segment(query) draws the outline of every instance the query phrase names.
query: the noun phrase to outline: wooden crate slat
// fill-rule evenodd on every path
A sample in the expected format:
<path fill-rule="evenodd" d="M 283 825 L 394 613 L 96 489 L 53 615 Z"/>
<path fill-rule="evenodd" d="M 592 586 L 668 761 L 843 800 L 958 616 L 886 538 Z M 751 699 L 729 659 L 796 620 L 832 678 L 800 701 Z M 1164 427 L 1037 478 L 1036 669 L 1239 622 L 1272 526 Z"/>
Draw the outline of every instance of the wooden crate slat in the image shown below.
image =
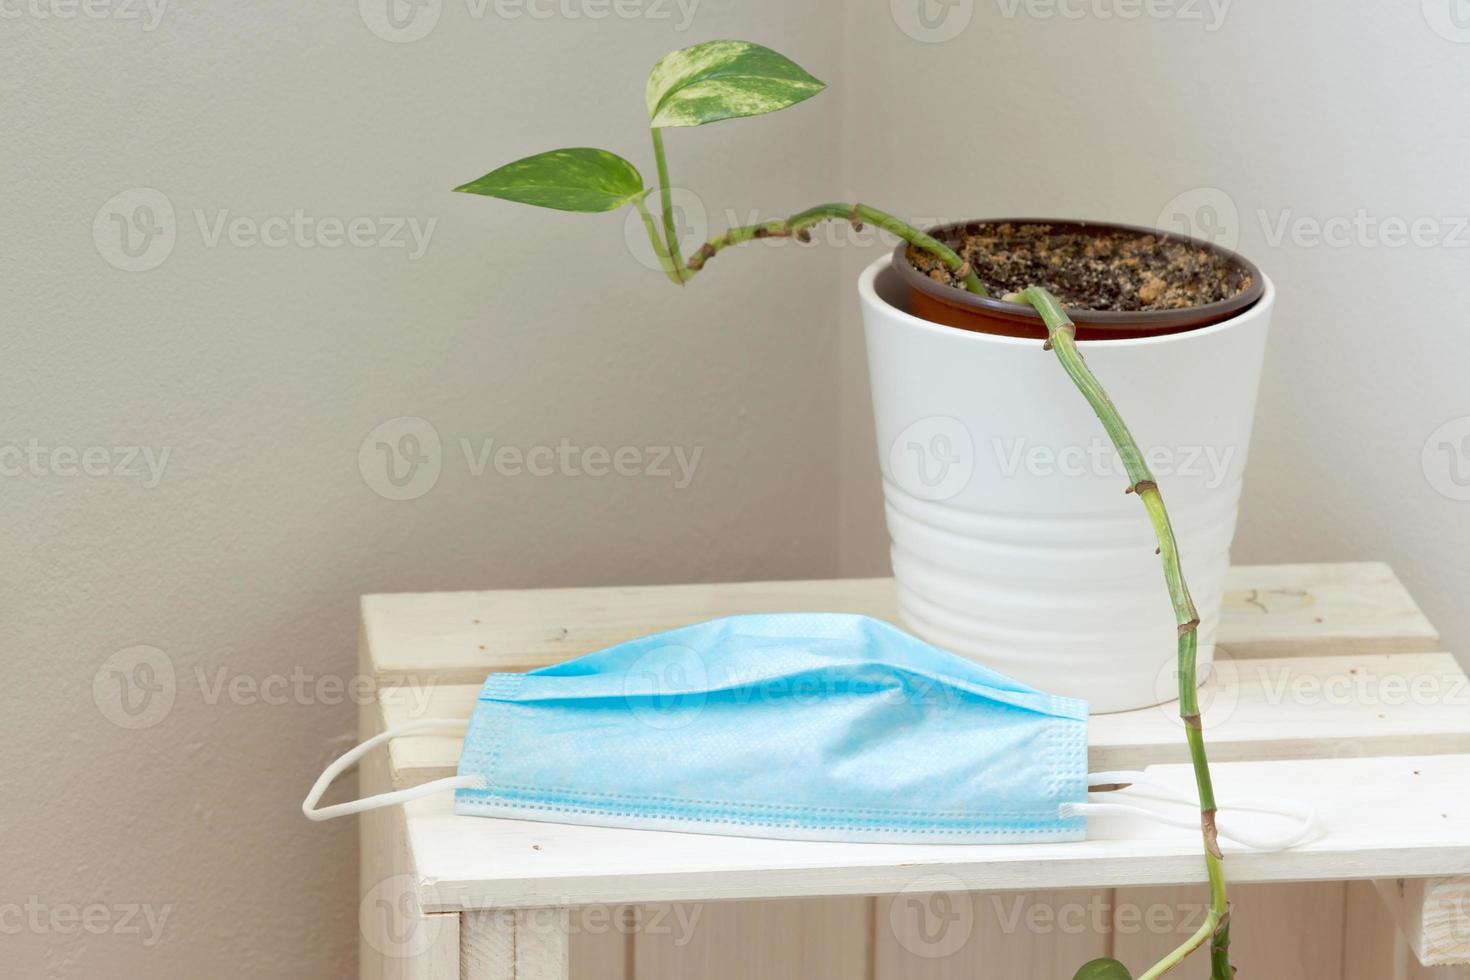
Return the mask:
<path fill-rule="evenodd" d="M 362 613 L 375 655 L 375 674 L 380 678 L 409 677 L 417 683 L 476 683 L 489 672 L 536 669 L 637 637 L 727 615 L 801 610 L 861 613 L 892 621 L 898 617 L 890 579 L 803 580 L 799 581 L 378 595 L 363 596 Z"/>
<path fill-rule="evenodd" d="M 1411 880 L 1399 879 L 1374 881 L 1375 887 L 1419 963 L 1427 967 L 1470 964 L 1470 875 L 1453 877 Z"/>
<path fill-rule="evenodd" d="M 1230 852 L 1226 866 L 1239 903 L 1236 965 L 1326 977 L 1470 978 L 1467 968 L 1443 965 L 1469 957 L 1470 885 L 1470 689 L 1470 683 L 1389 567 L 1376 563 L 1236 567 L 1231 571 L 1220 630 L 1220 664 L 1201 694 L 1219 791 L 1311 795 L 1331 817 L 1327 837 L 1281 856 Z M 576 905 L 557 941 L 510 972 L 589 980 L 667 979 L 681 975 L 741 976 L 752 922 L 773 924 L 780 970 L 834 977 L 1068 975 L 1080 954 L 1108 950 L 1142 962 L 1149 950 L 1113 929 L 1080 932 L 1055 964 L 1048 957 L 1056 944 L 1009 934 L 1003 918 L 978 919 L 967 949 L 934 961 L 908 950 L 908 925 L 888 922 L 899 892 L 914 896 L 916 881 L 956 881 L 974 903 L 1008 896 L 1063 905 L 1075 894 L 1099 896 L 1118 906 L 1149 895 L 1201 896 L 1196 834 L 1094 824 L 1094 840 L 1074 845 L 962 847 L 822 844 L 640 832 L 516 821 L 451 818 L 447 797 L 416 802 L 396 815 L 402 850 L 426 922 L 458 922 L 461 910 Z M 542 667 L 647 633 L 734 613 L 804 610 L 856 612 L 896 621 L 891 579 L 364 596 L 360 669 L 379 685 L 365 732 L 420 717 L 468 717 L 486 673 Z M 1091 720 L 1092 768 L 1151 766 L 1189 788 L 1185 759 L 1175 704 Z M 664 936 L 580 928 L 589 911 L 637 912 L 680 901 L 698 902 L 709 917 L 689 947 L 671 947 Z M 401 788 L 454 772 L 459 738 L 411 737 L 396 740 L 366 781 Z M 459 974 L 460 935 L 437 944 L 445 957 L 385 963 L 407 976 Z M 1315 910 L 1323 935 L 1341 923 L 1340 933 L 1299 964 L 1282 958 Z M 480 920 L 470 913 L 462 947 L 474 958 Z M 1396 916 L 1404 933 L 1382 928 Z"/>
<path fill-rule="evenodd" d="M 950 887 L 942 876 L 918 880 L 914 888 L 899 894 L 878 897 L 874 926 L 874 980 L 1055 980 L 1071 977 L 1080 964 L 1110 954 L 1106 915 L 1111 905 L 1111 890 L 1056 890 L 978 893 L 925 890 Z"/>
<path fill-rule="evenodd" d="M 752 902 L 663 903 L 643 907 L 645 919 L 662 927 L 636 932 L 632 977 L 705 980 L 860 980 L 867 975 L 870 898 L 843 897 L 830 899 L 780 899 Z"/>
<path fill-rule="evenodd" d="M 1229 573 L 1219 641 L 1235 658 L 1301 656 L 1313 653 L 1373 653 L 1420 652 L 1440 649 L 1439 635 L 1387 563 L 1377 562 L 1354 563 L 1290 564 L 1234 567 Z"/>
<path fill-rule="evenodd" d="M 466 911 L 462 917 L 461 940 L 462 975 L 481 980 L 570 980 L 570 947 L 569 910 L 563 907 L 512 911 L 496 910 Z"/>
<path fill-rule="evenodd" d="M 899 893 L 922 875 L 948 875 L 970 891 L 1145 886 L 1203 881 L 1197 832 L 1149 825 L 1109 840 L 1109 821 L 1095 817 L 1088 841 L 1040 845 L 895 845 L 789 841 L 626 830 L 513 820 L 456 818 L 448 797 L 431 797 L 408 804 L 408 829 L 424 911 L 611 903 Z M 1470 875 L 1470 755 L 1222 763 L 1214 768 L 1219 799 L 1254 796 L 1311 797 L 1323 816 L 1324 834 L 1315 841 L 1282 853 L 1247 852 L 1226 845 L 1230 880 L 1239 883 Z M 1189 766 L 1160 766 L 1152 771 L 1184 792 L 1193 784 Z"/>
<path fill-rule="evenodd" d="M 1470 752 L 1470 681 L 1450 654 L 1431 653 L 1222 661 L 1200 695 L 1212 758 L 1218 761 Z M 1094 770 L 1137 768 L 1158 763 L 1188 761 L 1176 702 L 1152 708 L 1092 717 L 1089 734 L 1091 765 Z M 429 688 L 399 687 L 380 692 L 385 723 L 390 726 L 426 717 L 469 718 L 479 692 L 479 685 L 452 685 Z M 393 740 L 390 749 L 395 787 L 402 788 L 454 773 L 462 740 L 447 736 L 411 736 Z"/>
<path fill-rule="evenodd" d="M 721 616 L 752 612 L 821 611 L 860 613 L 891 621 L 898 620 L 891 579 L 860 579 L 598 588 L 371 595 L 362 599 L 362 613 L 374 675 L 381 680 L 407 678 L 424 685 L 479 683 L 488 672 L 535 669 L 643 635 Z M 1231 569 L 1218 642 L 1236 658 L 1358 653 L 1423 652 L 1438 648 L 1437 634 L 1389 567 L 1380 563 L 1242 566 Z"/>
<path fill-rule="evenodd" d="M 1241 976 L 1278 980 L 1344 980 L 1345 901 L 1347 882 L 1313 882 L 1307 883 L 1248 884 L 1232 886 L 1231 960 Z M 1142 970 L 1182 943 L 1203 922 L 1208 903 L 1206 886 L 1117 889 L 1112 954 L 1136 970 Z M 1210 980 L 1209 956 L 1197 953 L 1168 974 L 1169 980 Z M 1364 980 L 1394 980 L 1394 973 L 1364 974 Z"/>
<path fill-rule="evenodd" d="M 1300 759 L 1470 752 L 1470 680 L 1453 656 L 1446 653 L 1403 653 L 1232 660 L 1222 658 L 1201 690 L 1200 701 L 1212 759 L 1233 760 Z M 1091 765 L 1096 769 L 1133 768 L 1163 762 L 1184 762 L 1188 759 L 1177 701 L 1148 710 L 1093 716 L 1090 722 Z"/>

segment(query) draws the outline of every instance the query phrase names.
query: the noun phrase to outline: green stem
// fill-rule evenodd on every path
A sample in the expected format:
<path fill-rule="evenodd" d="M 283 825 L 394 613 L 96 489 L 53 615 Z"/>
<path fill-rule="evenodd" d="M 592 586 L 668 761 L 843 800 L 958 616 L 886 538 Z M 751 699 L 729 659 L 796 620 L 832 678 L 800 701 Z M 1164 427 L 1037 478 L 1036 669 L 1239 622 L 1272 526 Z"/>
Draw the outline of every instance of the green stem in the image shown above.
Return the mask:
<path fill-rule="evenodd" d="M 1215 932 L 1211 947 L 1212 980 L 1231 980 L 1234 976 L 1235 972 L 1229 963 L 1228 952 L 1230 941 L 1230 924 L 1227 916 L 1226 921 L 1221 924 Z"/>
<path fill-rule="evenodd" d="M 1197 932 L 1138 979 L 1155 980 L 1172 969 L 1211 939 L 1211 980 L 1232 980 L 1235 973 L 1228 960 L 1229 906 L 1216 825 L 1216 806 L 1198 706 L 1197 677 L 1198 615 L 1184 579 L 1178 545 L 1160 491 L 1137 444 L 1113 402 L 1084 361 L 1076 345 L 1076 328 L 1053 295 L 1040 287 L 1033 286 L 1006 299 L 1029 304 L 1040 314 L 1048 330 L 1047 348 L 1055 352 L 1063 368 L 1097 415 L 1119 454 L 1131 484 L 1127 491 L 1139 495 L 1154 528 L 1166 583 L 1177 621 L 1180 708 L 1198 791 L 1210 900 L 1206 919 Z M 862 204 L 833 203 L 817 206 L 786 218 L 734 227 L 705 243 L 684 263 L 680 260 L 669 273 L 679 283 L 689 280 L 723 249 L 763 237 L 789 237 L 810 240 L 809 227 L 825 220 L 849 220 L 857 228 L 865 220 L 938 258 L 962 279 L 970 293 L 989 295 L 967 262 L 944 243 L 885 212 Z M 662 148 L 655 140 L 662 178 Z M 650 218 L 646 220 L 651 238 L 655 233 Z"/>
<path fill-rule="evenodd" d="M 684 275 L 685 266 L 678 241 L 676 219 L 672 205 L 672 189 L 669 181 L 667 164 L 661 132 L 660 128 L 651 128 L 651 133 L 660 193 L 661 214 L 665 240 L 665 246 L 671 265 L 677 276 L 675 281 L 681 283 L 688 277 Z"/>
<path fill-rule="evenodd" d="M 1062 366 L 1097 415 L 1122 460 L 1130 482 L 1128 492 L 1136 493 L 1144 503 L 1158 540 L 1159 553 L 1178 628 L 1178 661 L 1180 714 L 1184 724 L 1198 792 L 1206 865 L 1210 886 L 1210 907 L 1205 921 L 1195 934 L 1138 979 L 1149 980 L 1162 976 L 1212 937 L 1212 980 L 1230 980 L 1234 973 L 1228 961 L 1228 901 L 1216 825 L 1216 806 L 1203 735 L 1197 696 L 1197 635 L 1199 619 L 1183 575 L 1178 546 L 1160 491 L 1134 438 L 1108 395 L 1086 364 L 1076 345 L 1076 327 L 1053 296 L 1042 287 L 1032 286 L 1006 299 L 1029 304 L 1040 314 L 1049 332 L 1046 347 L 1054 351 Z"/>
<path fill-rule="evenodd" d="M 642 219 L 646 231 L 664 272 L 676 285 L 682 285 L 685 278 L 662 239 L 652 216 L 645 205 L 644 201 L 641 197 L 633 202 Z"/>
<path fill-rule="evenodd" d="M 702 270 L 709 259 L 723 249 L 757 239 L 773 237 L 793 237 L 803 241 L 809 240 L 811 226 L 826 220 L 848 220 L 859 229 L 864 220 L 935 256 L 960 275 L 969 291 L 979 295 L 988 295 L 988 291 L 965 261 L 946 244 L 890 214 L 863 204 L 832 203 L 811 208 L 786 218 L 735 227 L 708 241 L 691 255 L 685 267 L 686 280 Z"/>

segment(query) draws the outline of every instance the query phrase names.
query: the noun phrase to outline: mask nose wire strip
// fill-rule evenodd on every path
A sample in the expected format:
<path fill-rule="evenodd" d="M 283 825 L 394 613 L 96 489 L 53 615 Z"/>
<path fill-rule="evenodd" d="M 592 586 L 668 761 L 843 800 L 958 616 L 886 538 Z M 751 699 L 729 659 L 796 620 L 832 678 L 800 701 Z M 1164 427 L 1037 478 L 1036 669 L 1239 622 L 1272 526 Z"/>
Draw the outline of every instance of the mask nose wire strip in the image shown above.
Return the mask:
<path fill-rule="evenodd" d="M 468 775 L 449 777 L 429 782 L 419 786 L 319 808 L 318 803 L 332 782 L 375 748 L 395 738 L 406 735 L 428 733 L 464 735 L 468 728 L 468 721 L 449 719 L 423 719 L 390 728 L 349 750 L 326 768 L 308 793 L 302 805 L 303 814 L 310 820 L 322 821 L 403 803 L 416 799 L 459 788 L 484 789 L 485 781 L 482 776 Z"/>
<path fill-rule="evenodd" d="M 1314 834 L 1318 828 L 1316 810 L 1308 804 L 1282 798 L 1242 798 L 1220 808 L 1218 831 L 1220 837 L 1259 851 L 1279 851 L 1295 846 Z M 1149 808 L 1121 802 L 1091 803 L 1064 803 L 1061 808 L 1062 817 L 1086 816 L 1116 813 L 1137 815 L 1156 822 L 1186 829 L 1198 829 L 1198 821 L 1171 816 Z M 1143 772 L 1114 771 L 1088 774 L 1089 786 L 1129 784 L 1136 787 L 1146 796 L 1173 803 L 1193 805 L 1196 801 L 1166 787 Z M 1237 811 L 1256 812 L 1297 820 L 1299 825 L 1290 832 L 1275 835 L 1254 833 L 1235 826 L 1229 815 Z"/>

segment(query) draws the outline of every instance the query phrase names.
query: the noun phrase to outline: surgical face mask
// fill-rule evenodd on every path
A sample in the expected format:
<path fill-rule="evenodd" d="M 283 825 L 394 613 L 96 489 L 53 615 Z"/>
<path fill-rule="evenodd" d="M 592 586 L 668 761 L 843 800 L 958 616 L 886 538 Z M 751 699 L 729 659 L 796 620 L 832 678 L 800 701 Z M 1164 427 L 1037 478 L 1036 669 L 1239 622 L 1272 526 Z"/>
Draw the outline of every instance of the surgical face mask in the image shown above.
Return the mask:
<path fill-rule="evenodd" d="M 1087 707 L 1082 701 L 1048 695 L 867 617 L 835 614 L 775 614 L 731 617 L 646 637 L 531 673 L 489 675 L 469 722 L 424 721 L 381 734 L 340 759 L 321 776 L 302 808 L 309 818 L 325 819 L 452 789 L 458 814 L 633 828 L 811 840 L 978 843 L 1084 840 L 1089 815 L 1141 811 L 1173 823 L 1180 818 L 1150 811 L 1147 795 L 1127 804 L 1089 801 L 1089 785 L 1149 782 L 1139 773 L 1087 774 Z M 324 808 L 317 805 L 329 783 L 367 751 L 402 733 L 467 729 L 457 776 L 408 790 Z M 1250 846 L 1286 846 L 1305 835 L 1310 814 L 1292 813 L 1305 824 L 1286 839 L 1235 837 Z M 1221 836 L 1230 839 L 1230 820 L 1221 818 Z M 1171 799 L 1155 786 L 1152 799 Z"/>

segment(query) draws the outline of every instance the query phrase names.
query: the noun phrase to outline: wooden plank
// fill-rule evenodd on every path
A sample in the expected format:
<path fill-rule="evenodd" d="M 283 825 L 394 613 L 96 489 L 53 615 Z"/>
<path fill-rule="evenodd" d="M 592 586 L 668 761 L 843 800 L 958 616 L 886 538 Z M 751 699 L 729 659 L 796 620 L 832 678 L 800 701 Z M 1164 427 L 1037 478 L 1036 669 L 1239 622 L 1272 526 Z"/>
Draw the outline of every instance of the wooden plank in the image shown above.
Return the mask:
<path fill-rule="evenodd" d="M 418 925 L 414 929 L 431 929 L 435 939 L 426 949 L 411 957 L 395 960 L 391 969 L 385 973 L 386 980 L 456 980 L 462 976 L 459 951 L 461 916 L 452 914 L 426 915 L 423 919 L 432 924 L 428 926 Z"/>
<path fill-rule="evenodd" d="M 516 910 L 490 910 L 466 912 L 463 917 L 461 941 L 463 980 L 568 980 L 570 964 L 569 922 L 568 909 L 555 907 Z"/>
<path fill-rule="evenodd" d="M 870 899 L 858 896 L 826 899 L 799 899 L 750 902 L 667 903 L 643 907 L 646 925 L 635 934 L 634 977 L 698 978 L 702 980 L 864 980 L 867 976 L 867 950 L 870 925 Z"/>
<path fill-rule="evenodd" d="M 420 903 L 420 884 L 407 860 L 403 815 L 384 811 L 362 815 L 361 837 L 360 890 L 357 913 L 359 926 L 359 975 L 362 980 L 458 980 L 460 973 L 459 956 L 459 915 L 447 912 L 425 913 Z M 364 783 L 369 792 L 375 779 Z"/>
<path fill-rule="evenodd" d="M 397 840 L 402 831 L 383 833 L 391 814 L 383 819 L 376 819 L 363 829 L 365 847 L 381 844 L 381 857 L 368 857 L 362 862 L 358 911 L 360 977 L 375 980 L 459 980 L 460 916 L 450 912 L 426 912 L 421 905 L 422 881 L 396 861 L 407 851 Z"/>
<path fill-rule="evenodd" d="M 557 589 L 375 595 L 362 597 L 362 618 L 370 645 L 373 676 L 382 681 L 405 678 L 420 685 L 478 683 L 490 672 L 528 670 L 558 662 L 637 637 L 721 616 L 752 612 L 825 611 L 860 613 L 895 622 L 898 618 L 891 579 L 705 584 L 623 588 Z M 1438 648 L 1438 636 L 1388 566 L 1379 563 L 1243 566 L 1230 569 L 1219 642 L 1235 658 L 1364 653 L 1425 652 Z"/>
<path fill-rule="evenodd" d="M 1294 980 L 1344 980 L 1344 924 L 1345 882 L 1316 882 L 1304 884 L 1256 884 L 1232 885 L 1231 961 L 1242 977 L 1290 978 Z M 1112 954 L 1139 973 L 1185 941 L 1206 919 L 1208 896 L 1204 886 L 1118 889 Z M 1196 953 L 1169 974 L 1171 980 L 1208 980 L 1210 974 L 1208 954 Z M 1389 980 L 1390 975 L 1373 975 L 1375 980 Z"/>
<path fill-rule="evenodd" d="M 1418 962 L 1425 966 L 1470 964 L 1470 875 L 1421 879 L 1377 880 L 1374 886 Z"/>
<path fill-rule="evenodd" d="M 631 938 L 630 913 L 636 911 L 623 906 L 592 905 L 575 908 L 540 908 L 525 910 L 491 909 L 465 913 L 461 943 L 461 962 L 465 977 L 558 980 L 574 976 L 579 980 L 631 980 L 628 971 Z"/>
<path fill-rule="evenodd" d="M 594 905 L 571 909 L 571 929 L 569 947 L 570 970 L 574 980 L 635 980 L 630 970 L 633 938 L 632 931 L 637 921 L 635 908 L 624 906 Z"/>
<path fill-rule="evenodd" d="M 407 844 L 406 814 L 397 807 L 363 813 L 358 819 L 359 845 L 359 977 L 363 980 L 460 980 L 460 916 L 453 913 L 424 913 L 420 901 L 420 890 Z M 391 783 L 387 756 L 379 752 L 366 758 L 358 770 L 358 793 L 366 795 L 387 791 Z M 359 706 L 359 739 L 364 740 L 382 730 L 382 718 L 377 704 L 367 700 Z M 363 665 L 367 654 L 360 636 L 359 665 Z"/>
<path fill-rule="evenodd" d="M 1443 653 L 1401 653 L 1235 660 L 1221 656 L 1199 695 L 1212 760 L 1229 761 L 1470 752 L 1470 680 L 1453 656 Z M 1091 717 L 1089 733 L 1090 765 L 1096 770 L 1139 767 L 1164 762 L 1182 762 L 1188 759 L 1177 701 L 1153 708 Z"/>
<path fill-rule="evenodd" d="M 465 913 L 462 920 L 461 960 L 463 980 L 515 980 L 515 930 L 516 912 L 508 910 L 484 910 Z"/>
<path fill-rule="evenodd" d="M 1176 948 L 1197 929 L 1204 920 L 1208 895 L 1205 886 L 1196 885 L 1184 887 L 1119 888 L 1115 892 L 1116 909 L 1111 923 L 1112 935 L 1111 955 L 1125 963 L 1135 975 L 1157 962 L 1171 950 Z M 1207 959 L 1195 954 L 1168 974 L 1171 980 L 1208 980 L 1210 973 Z M 1287 975 L 1269 971 L 1261 976 L 1274 977 Z M 1232 885 L 1232 896 L 1243 886 Z"/>
<path fill-rule="evenodd" d="M 1325 654 L 1423 652 L 1439 649 L 1439 635 L 1388 565 L 1375 562 L 1357 563 L 1297 564 L 1234 567 L 1227 578 L 1219 643 L 1236 659 L 1309 655 L 1318 652 Z"/>
<path fill-rule="evenodd" d="M 1086 841 L 1053 844 L 899 845 L 791 841 L 628 830 L 512 820 L 455 818 L 449 798 L 431 797 L 408 804 L 408 828 L 425 910 L 534 907 L 554 902 L 569 904 L 675 901 L 897 893 L 919 874 L 949 874 L 974 891 L 1183 884 L 1204 880 L 1196 831 L 1094 817 Z M 1238 883 L 1470 875 L 1470 755 L 1225 763 L 1214 766 L 1218 798 L 1227 806 L 1231 797 L 1310 797 L 1320 810 L 1324 831 L 1315 841 L 1282 853 L 1246 852 L 1227 845 L 1231 878 Z M 1153 766 L 1151 773 L 1180 792 L 1190 792 L 1194 781 L 1189 766 Z"/>
<path fill-rule="evenodd" d="M 878 898 L 874 935 L 874 980 L 1069 980 L 1081 964 L 1110 953 L 1111 890 L 1058 890 L 977 893 L 947 890 L 963 883 L 940 875 L 921 875 L 912 880 L 902 893 Z"/>
<path fill-rule="evenodd" d="M 872 940 L 875 921 L 875 898 L 863 896 L 832 898 L 800 899 L 801 941 L 796 980 L 872 980 Z"/>
<path fill-rule="evenodd" d="M 555 663 L 637 637 L 727 615 L 796 610 L 862 613 L 893 621 L 897 615 L 891 579 L 866 579 L 678 585 L 664 586 L 370 595 L 362 598 L 362 615 L 374 656 L 374 675 L 380 679 L 408 678 L 417 683 L 476 683 L 489 672 L 527 670 Z"/>
<path fill-rule="evenodd" d="M 1221 762 L 1250 760 L 1470 752 L 1470 681 L 1451 655 L 1434 653 L 1234 661 L 1222 658 L 1200 694 L 1212 760 Z M 1090 766 L 1095 770 L 1134 769 L 1160 763 L 1187 761 L 1187 752 L 1176 703 L 1136 711 L 1092 717 L 1090 725 Z M 394 785 L 400 789 L 454 773 L 462 741 L 456 736 L 424 735 L 395 739 L 390 747 Z M 479 692 L 478 685 L 454 685 L 430 688 L 397 688 L 379 692 L 390 725 L 428 717 L 469 718 Z"/>
<path fill-rule="evenodd" d="M 1303 884 L 1241 885 L 1232 893 L 1232 964 L 1245 977 L 1289 977 L 1295 980 L 1338 980 L 1342 977 L 1346 882 L 1316 882 Z"/>
<path fill-rule="evenodd" d="M 1379 895 L 1375 882 L 1357 881 L 1347 883 L 1347 912 L 1345 920 L 1345 943 L 1343 980 L 1470 980 L 1470 966 L 1425 966 L 1420 964 L 1403 933 L 1399 930 L 1387 903 Z"/>
<path fill-rule="evenodd" d="M 568 910 L 564 908 L 541 908 L 516 912 L 515 935 L 516 948 L 514 980 L 568 980 L 570 961 L 570 941 L 568 925 Z"/>
<path fill-rule="evenodd" d="M 1396 926 L 1370 881 L 1345 882 L 1343 941 L 1343 971 L 1341 980 L 1393 980 L 1403 978 L 1408 948 L 1398 933 Z"/>

